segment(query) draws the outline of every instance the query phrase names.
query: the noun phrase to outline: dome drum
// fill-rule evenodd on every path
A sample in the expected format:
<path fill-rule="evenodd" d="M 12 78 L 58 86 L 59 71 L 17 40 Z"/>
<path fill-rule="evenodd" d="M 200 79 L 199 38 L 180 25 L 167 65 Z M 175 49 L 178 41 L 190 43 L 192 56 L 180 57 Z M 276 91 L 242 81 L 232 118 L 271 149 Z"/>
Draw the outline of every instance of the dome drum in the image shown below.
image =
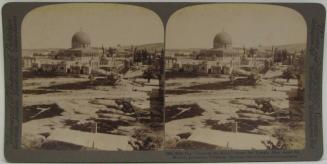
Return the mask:
<path fill-rule="evenodd" d="M 213 48 L 226 48 L 231 47 L 232 43 L 232 41 L 231 37 L 228 33 L 224 32 L 220 32 L 222 33 L 218 33 L 215 37 L 213 43 Z"/>
<path fill-rule="evenodd" d="M 75 33 L 72 38 L 72 48 L 83 48 L 90 47 L 91 41 L 89 36 L 85 33 L 81 31 L 76 33 Z"/>

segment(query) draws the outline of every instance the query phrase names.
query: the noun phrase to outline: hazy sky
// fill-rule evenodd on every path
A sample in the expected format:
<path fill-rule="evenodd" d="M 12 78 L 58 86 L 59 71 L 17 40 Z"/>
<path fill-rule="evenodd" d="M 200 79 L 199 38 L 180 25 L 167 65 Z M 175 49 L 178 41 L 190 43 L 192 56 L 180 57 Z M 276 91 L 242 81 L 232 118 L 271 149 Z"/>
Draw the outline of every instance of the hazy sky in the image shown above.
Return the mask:
<path fill-rule="evenodd" d="M 126 5 L 112 4 L 61 4 L 37 8 L 27 14 L 23 21 L 22 30 L 22 45 L 24 49 L 33 48 L 67 48 L 71 47 L 71 38 L 75 32 L 77 32 L 81 30 L 89 35 L 91 39 L 91 46 L 101 46 L 102 44 L 106 46 L 114 46 L 118 44 L 125 45 L 163 42 L 164 38 L 164 32 L 162 23 L 159 17 L 151 11 L 140 7 Z"/>
<path fill-rule="evenodd" d="M 300 14 L 293 10 L 285 7 L 270 5 L 244 4 L 211 4 L 209 5 L 200 5 L 192 7 L 188 7 L 178 11 L 171 17 L 168 23 L 167 27 L 166 48 L 212 48 L 214 36 L 223 30 L 231 35 L 232 39 L 233 45 L 239 47 L 244 46 L 248 47 L 262 45 L 276 45 L 294 43 L 306 43 L 306 24 L 304 19 Z"/>

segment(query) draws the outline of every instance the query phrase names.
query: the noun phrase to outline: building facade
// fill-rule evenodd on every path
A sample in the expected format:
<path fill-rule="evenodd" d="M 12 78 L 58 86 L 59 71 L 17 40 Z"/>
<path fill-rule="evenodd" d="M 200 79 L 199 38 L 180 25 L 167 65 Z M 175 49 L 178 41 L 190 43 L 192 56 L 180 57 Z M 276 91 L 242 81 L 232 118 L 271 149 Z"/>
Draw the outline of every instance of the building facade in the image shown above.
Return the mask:
<path fill-rule="evenodd" d="M 246 68 L 251 69 L 256 68 L 260 68 L 265 66 L 267 62 L 271 60 L 271 54 L 267 56 L 266 52 L 256 51 L 253 49 L 248 50 L 244 48 L 237 48 L 232 46 L 232 39 L 230 35 L 226 32 L 222 32 L 214 36 L 213 42 L 213 48 L 209 49 L 204 49 L 193 52 L 192 59 L 180 58 L 174 56 L 178 59 L 173 62 L 166 61 L 166 65 L 174 71 L 191 72 L 195 73 L 218 74 L 229 74 L 235 69 L 239 69 Z M 180 59 L 180 61 L 177 60 Z"/>
<path fill-rule="evenodd" d="M 81 31 L 76 33 L 72 36 L 71 47 L 72 48 L 60 50 L 53 54 L 49 55 L 47 59 L 35 59 L 33 62 L 32 70 L 40 72 L 50 73 L 65 74 L 91 74 L 93 70 L 98 70 L 101 66 L 101 57 L 104 55 L 101 49 L 91 47 L 91 41 L 88 35 Z M 108 63 L 103 63 L 106 64 Z"/>

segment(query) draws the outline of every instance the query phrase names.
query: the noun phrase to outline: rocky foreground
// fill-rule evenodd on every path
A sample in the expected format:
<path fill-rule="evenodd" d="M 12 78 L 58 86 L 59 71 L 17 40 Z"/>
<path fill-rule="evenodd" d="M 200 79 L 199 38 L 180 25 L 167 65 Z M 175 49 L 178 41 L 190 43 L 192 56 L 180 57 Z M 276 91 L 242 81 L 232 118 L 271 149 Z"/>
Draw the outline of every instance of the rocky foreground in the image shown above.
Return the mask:
<path fill-rule="evenodd" d="M 152 90 L 158 88 L 158 81 L 154 80 L 147 84 L 145 79 L 139 78 L 133 80 L 123 79 L 118 85 L 114 86 L 98 85 L 90 84 L 86 77 L 65 77 L 43 78 L 36 77 L 24 79 L 22 142 L 22 147 L 26 149 L 68 150 L 96 149 L 97 150 L 151 150 L 160 149 L 162 145 L 163 132 L 162 125 L 152 123 L 150 115 L 150 109 L 149 96 Z"/>
<path fill-rule="evenodd" d="M 228 77 L 212 78 L 214 77 L 199 77 L 195 78 L 176 78 L 166 81 L 167 90 L 166 95 L 166 120 L 165 129 L 166 149 L 225 149 L 248 150 L 255 149 L 259 150 L 268 149 L 303 149 L 305 145 L 305 133 L 303 117 L 303 100 L 297 96 L 297 79 L 291 79 L 288 83 L 285 79 L 279 78 L 263 78 L 259 85 L 255 86 L 240 82 L 238 85 L 231 86 L 228 82 Z"/>

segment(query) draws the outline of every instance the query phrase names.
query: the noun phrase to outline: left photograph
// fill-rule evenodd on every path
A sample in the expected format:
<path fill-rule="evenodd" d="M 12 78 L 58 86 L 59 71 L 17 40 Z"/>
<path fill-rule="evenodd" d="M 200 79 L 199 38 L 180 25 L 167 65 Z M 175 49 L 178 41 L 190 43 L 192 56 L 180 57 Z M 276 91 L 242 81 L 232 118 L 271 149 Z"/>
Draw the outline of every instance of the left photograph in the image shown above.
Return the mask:
<path fill-rule="evenodd" d="M 68 3 L 66 4 L 50 5 L 33 9 L 25 17 L 22 23 L 21 35 L 22 43 L 22 60 L 21 65 L 23 80 L 23 108 L 21 148 L 31 150 L 120 150 L 124 151 L 143 150 L 161 150 L 163 146 L 164 126 L 162 93 L 161 87 L 161 77 L 164 35 L 163 25 L 159 17 L 152 11 L 141 7 L 119 4 L 104 4 Z"/>

